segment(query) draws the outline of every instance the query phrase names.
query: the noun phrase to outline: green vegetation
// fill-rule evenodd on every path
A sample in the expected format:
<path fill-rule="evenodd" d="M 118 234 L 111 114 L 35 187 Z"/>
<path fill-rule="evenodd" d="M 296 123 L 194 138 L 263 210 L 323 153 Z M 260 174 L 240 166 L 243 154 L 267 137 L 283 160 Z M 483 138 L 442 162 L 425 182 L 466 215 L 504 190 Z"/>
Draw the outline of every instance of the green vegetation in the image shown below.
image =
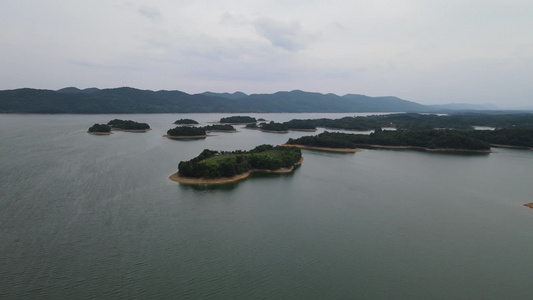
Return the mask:
<path fill-rule="evenodd" d="M 244 127 L 246 128 L 251 129 L 259 129 L 259 126 L 255 123 L 250 123 L 252 124 L 248 124 Z"/>
<path fill-rule="evenodd" d="M 198 124 L 200 124 L 196 121 L 191 119 L 180 119 L 176 121 L 175 120 L 174 124 L 181 125 Z"/>
<path fill-rule="evenodd" d="M 289 128 L 287 129 L 306 130 L 315 130 L 316 128 L 316 126 L 312 121 L 308 120 L 303 120 L 293 119 L 293 120 L 286 122 L 282 123 L 284 124 Z"/>
<path fill-rule="evenodd" d="M 351 117 L 346 117 L 338 119 L 326 119 L 328 118 L 301 120 L 295 119 L 288 122 L 290 129 L 292 124 L 305 124 L 308 126 L 365 131 L 385 127 L 394 127 L 398 129 L 423 130 L 421 129 L 429 130 L 438 128 L 455 129 L 473 129 L 473 126 L 483 126 L 503 128 L 518 127 L 533 129 L 533 114 L 473 114 L 447 115 L 421 114 L 408 113 L 404 114 L 376 115 L 371 116 Z"/>
<path fill-rule="evenodd" d="M 212 125 L 205 126 L 202 128 L 206 131 L 236 131 L 236 130 L 232 125 L 226 124 L 221 125 L 219 124 L 216 124 Z"/>
<path fill-rule="evenodd" d="M 105 124 L 95 124 L 89 128 L 88 131 L 88 132 L 93 133 L 108 133 L 111 131 L 111 127 Z"/>
<path fill-rule="evenodd" d="M 452 130 L 420 130 L 406 131 L 402 130 L 396 131 L 378 131 L 369 135 L 357 134 L 335 133 L 325 132 L 315 136 L 306 136 L 296 139 L 289 139 L 288 144 L 295 144 L 314 147 L 345 148 L 354 148 L 364 146 L 376 145 L 385 146 L 395 146 L 416 147 L 432 149 L 449 149 L 472 150 L 489 150 L 490 148 L 487 142 L 461 134 L 461 132 Z"/>
<path fill-rule="evenodd" d="M 256 123 L 257 121 L 255 118 L 247 116 L 231 116 L 233 117 L 229 117 L 221 118 L 219 122 L 222 123 L 236 124 L 251 123 Z"/>
<path fill-rule="evenodd" d="M 184 126 L 178 126 L 176 127 L 168 130 L 167 133 L 170 136 L 204 136 L 207 134 L 206 133 L 205 129 L 201 128 L 192 127 Z"/>
<path fill-rule="evenodd" d="M 489 130 L 475 130 L 461 131 L 460 133 L 467 136 L 481 140 L 491 144 L 509 146 L 516 147 L 533 148 L 533 129 L 525 128 L 518 128 L 509 128 L 497 129 L 493 131 Z"/>
<path fill-rule="evenodd" d="M 179 163 L 178 172 L 180 176 L 197 178 L 202 177 L 210 178 L 229 177 L 247 172 L 254 169 L 276 170 L 282 168 L 290 168 L 300 161 L 301 157 L 301 152 L 299 148 L 265 145 L 261 145 L 249 151 L 219 152 L 205 149 L 199 156 L 188 161 L 183 161 Z"/>
<path fill-rule="evenodd" d="M 140 123 L 129 120 L 123 120 L 115 119 L 108 122 L 108 125 L 114 128 L 125 130 L 145 130 L 150 129 L 150 126 L 146 123 Z"/>
<path fill-rule="evenodd" d="M 258 127 L 262 130 L 269 131 L 284 132 L 288 132 L 289 127 L 284 123 L 276 123 L 272 121 L 269 123 L 261 123 Z"/>

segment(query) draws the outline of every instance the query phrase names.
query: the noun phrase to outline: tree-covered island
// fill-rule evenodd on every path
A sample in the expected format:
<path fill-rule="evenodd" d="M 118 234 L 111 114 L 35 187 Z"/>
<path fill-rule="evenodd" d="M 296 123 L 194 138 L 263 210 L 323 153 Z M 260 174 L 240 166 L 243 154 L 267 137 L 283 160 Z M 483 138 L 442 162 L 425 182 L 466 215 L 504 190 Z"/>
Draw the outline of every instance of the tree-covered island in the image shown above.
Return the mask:
<path fill-rule="evenodd" d="M 288 133 L 289 127 L 284 123 L 277 123 L 273 121 L 272 121 L 268 123 L 262 123 L 259 125 L 259 129 L 262 131 L 266 132 L 281 133 Z"/>
<path fill-rule="evenodd" d="M 287 147 L 267 145 L 261 145 L 249 151 L 245 151 L 239 150 L 230 152 L 214 151 L 206 149 L 198 156 L 188 161 L 183 161 L 179 163 L 178 172 L 172 175 L 170 179 L 181 183 L 192 184 L 221 184 L 233 182 L 246 178 L 253 172 L 282 173 L 288 173 L 292 171 L 294 167 L 301 164 L 303 160 L 300 149 L 293 147 Z"/>
<path fill-rule="evenodd" d="M 146 123 L 141 123 L 130 120 L 125 120 L 115 119 L 110 121 L 109 120 L 108 125 L 112 127 L 111 128 L 115 130 L 119 130 L 131 132 L 145 132 L 149 130 L 150 130 L 150 126 Z"/>
<path fill-rule="evenodd" d="M 188 126 L 178 126 L 176 127 L 167 131 L 167 135 L 163 136 L 172 139 L 198 139 L 207 137 L 205 128 L 190 127 Z"/>
<path fill-rule="evenodd" d="M 257 121 L 255 118 L 247 116 L 232 116 L 230 117 L 225 117 L 220 119 L 219 122 L 220 123 L 227 124 L 231 124 L 235 125 L 244 124 L 256 123 Z"/>
<path fill-rule="evenodd" d="M 107 135 L 111 134 L 111 127 L 105 124 L 95 124 L 89 128 L 88 131 L 89 134 L 98 135 Z"/>
<path fill-rule="evenodd" d="M 378 130 L 370 135 L 358 134 L 350 134 L 334 132 L 324 132 L 315 136 L 306 136 L 295 139 L 289 139 L 284 146 L 292 146 L 322 150 L 349 149 L 355 149 L 359 147 L 368 148 L 414 149 L 432 151 L 457 151 L 480 152 L 486 153 L 491 151 L 489 143 L 472 137 L 461 134 L 461 132 L 452 130 L 414 130 L 384 131 Z"/>
<path fill-rule="evenodd" d="M 196 120 L 190 119 L 178 119 L 180 120 L 176 120 L 173 124 L 180 125 L 195 125 L 199 124 Z"/>
<path fill-rule="evenodd" d="M 203 127 L 203 129 L 207 132 L 237 132 L 237 130 L 232 125 L 226 124 L 214 124 L 212 125 L 208 125 Z"/>

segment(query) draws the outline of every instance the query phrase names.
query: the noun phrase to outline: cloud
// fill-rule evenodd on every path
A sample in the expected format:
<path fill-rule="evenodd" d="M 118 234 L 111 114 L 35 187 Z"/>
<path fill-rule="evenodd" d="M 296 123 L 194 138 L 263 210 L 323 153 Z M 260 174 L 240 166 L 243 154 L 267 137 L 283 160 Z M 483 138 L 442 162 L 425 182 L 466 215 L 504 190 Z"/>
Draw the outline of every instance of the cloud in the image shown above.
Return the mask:
<path fill-rule="evenodd" d="M 149 19 L 153 21 L 159 21 L 163 19 L 163 17 L 161 13 L 158 8 L 149 6 L 140 6 L 137 11 L 140 15 Z"/>
<path fill-rule="evenodd" d="M 311 36 L 303 31 L 302 27 L 299 22 L 295 21 L 288 23 L 284 23 L 268 18 L 263 18 L 256 20 L 252 23 L 254 28 L 259 35 L 270 41 L 272 45 L 289 51 L 297 51 L 306 47 L 311 40 Z"/>

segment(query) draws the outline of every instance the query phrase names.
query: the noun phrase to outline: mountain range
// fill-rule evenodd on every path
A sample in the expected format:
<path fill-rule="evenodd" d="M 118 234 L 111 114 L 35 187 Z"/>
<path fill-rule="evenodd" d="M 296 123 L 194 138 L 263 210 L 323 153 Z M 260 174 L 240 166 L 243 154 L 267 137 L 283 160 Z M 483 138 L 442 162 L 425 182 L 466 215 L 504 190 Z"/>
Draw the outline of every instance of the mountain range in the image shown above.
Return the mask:
<path fill-rule="evenodd" d="M 373 97 L 356 94 L 349 94 L 342 96 L 301 91 L 279 92 L 268 94 L 222 93 L 207 92 L 199 94 L 188 94 L 177 90 L 171 91 L 164 90 L 158 91 L 143 90 L 127 87 L 104 89 L 93 88 L 83 89 L 68 87 L 56 91 L 26 88 L 0 91 L 0 113 L 80 113 L 92 114 L 103 113 L 203 113 L 218 112 L 231 113 L 316 112 L 436 112 L 437 108 L 420 104 L 395 97 Z"/>

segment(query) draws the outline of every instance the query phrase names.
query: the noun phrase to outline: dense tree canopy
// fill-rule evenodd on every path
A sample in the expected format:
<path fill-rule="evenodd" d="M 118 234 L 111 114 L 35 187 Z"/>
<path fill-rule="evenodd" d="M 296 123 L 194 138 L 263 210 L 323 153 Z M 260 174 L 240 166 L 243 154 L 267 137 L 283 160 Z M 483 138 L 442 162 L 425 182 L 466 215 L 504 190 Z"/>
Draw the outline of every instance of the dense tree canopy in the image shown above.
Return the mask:
<path fill-rule="evenodd" d="M 108 122 L 108 125 L 114 128 L 116 128 L 124 130 L 145 130 L 150 129 L 150 126 L 146 123 L 141 123 L 135 122 L 131 120 L 125 120 L 115 119 Z"/>
<path fill-rule="evenodd" d="M 192 119 L 180 119 L 176 121 L 175 120 L 174 124 L 181 125 L 195 124 L 199 124 L 198 122 Z"/>
<path fill-rule="evenodd" d="M 260 129 L 268 131 L 287 132 L 289 128 L 285 123 L 276 123 L 272 121 L 269 123 L 262 123 L 259 125 Z"/>
<path fill-rule="evenodd" d="M 88 131 L 94 133 L 100 132 L 101 133 L 107 133 L 111 131 L 111 127 L 105 124 L 95 124 L 89 128 Z"/>
<path fill-rule="evenodd" d="M 170 136 L 202 136 L 206 135 L 206 133 L 205 129 L 201 128 L 192 127 L 184 126 L 178 126 L 176 127 L 168 130 L 167 133 Z"/>
<path fill-rule="evenodd" d="M 235 131 L 236 129 L 232 125 L 226 124 L 215 124 L 211 125 L 209 125 L 202 127 L 207 131 Z"/>
<path fill-rule="evenodd" d="M 295 144 L 307 146 L 338 148 L 353 148 L 372 145 L 389 146 L 398 146 L 417 147 L 433 149 L 451 149 L 474 150 L 486 150 L 490 149 L 489 144 L 481 140 L 461 134 L 461 132 L 450 130 L 414 130 L 406 131 L 400 130 L 398 131 L 381 131 L 368 135 L 324 132 L 316 136 L 306 136 L 296 139 L 289 139 L 288 144 Z"/>
<path fill-rule="evenodd" d="M 249 123 L 254 123 L 258 121 L 255 118 L 247 116 L 233 116 L 229 117 L 221 118 L 219 122 L 222 123 L 236 124 Z"/>

